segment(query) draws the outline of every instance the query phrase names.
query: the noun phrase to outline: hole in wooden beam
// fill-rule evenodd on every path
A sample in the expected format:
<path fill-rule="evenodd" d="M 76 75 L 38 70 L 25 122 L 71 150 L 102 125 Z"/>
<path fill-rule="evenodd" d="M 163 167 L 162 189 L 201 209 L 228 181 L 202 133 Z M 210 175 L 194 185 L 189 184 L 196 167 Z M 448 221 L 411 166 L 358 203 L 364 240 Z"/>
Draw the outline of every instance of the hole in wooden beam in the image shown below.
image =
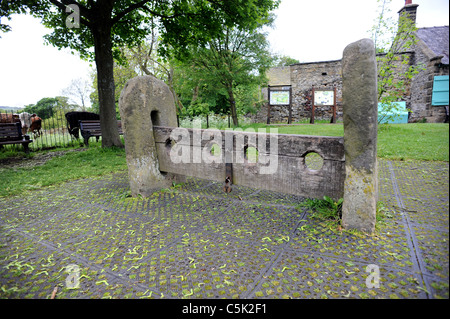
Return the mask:
<path fill-rule="evenodd" d="M 215 143 L 213 143 L 210 149 L 210 153 L 212 156 L 219 157 L 221 156 L 221 149 L 219 145 Z"/>
<path fill-rule="evenodd" d="M 257 149 L 258 148 L 246 146 L 244 148 L 244 157 L 248 163 L 257 163 L 258 161 L 258 157 L 259 153 Z"/>
<path fill-rule="evenodd" d="M 317 171 L 321 169 L 322 169 L 324 161 L 323 159 L 318 153 L 314 152 L 309 152 L 305 157 L 305 166 L 310 170 Z"/>
<path fill-rule="evenodd" d="M 167 138 L 165 142 L 165 144 L 166 148 L 171 149 L 176 143 L 176 141 L 170 138 Z"/>

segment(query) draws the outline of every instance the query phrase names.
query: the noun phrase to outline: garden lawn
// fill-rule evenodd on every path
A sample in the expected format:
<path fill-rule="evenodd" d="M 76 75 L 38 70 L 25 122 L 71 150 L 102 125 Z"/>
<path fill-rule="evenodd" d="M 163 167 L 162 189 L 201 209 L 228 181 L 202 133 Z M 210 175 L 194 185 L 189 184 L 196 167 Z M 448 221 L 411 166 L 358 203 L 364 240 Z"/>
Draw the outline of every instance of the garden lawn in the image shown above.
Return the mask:
<path fill-rule="evenodd" d="M 65 181 L 94 176 L 98 176 L 127 169 L 125 153 L 125 149 L 102 149 L 99 143 L 94 142 L 88 150 L 77 152 L 68 152 L 64 155 L 51 159 L 44 164 L 31 167 L 13 168 L 0 165 L 0 196 L 10 196 L 52 185 L 57 185 Z M 378 158 L 401 160 L 449 161 L 449 124 L 444 124 L 421 123 L 419 124 L 402 124 L 380 125 L 378 131 Z M 252 128 L 256 130 L 259 128 L 276 127 L 281 134 L 293 134 L 323 136 L 343 136 L 343 124 L 325 124 L 282 126 L 269 126 L 262 124 L 253 124 L 244 128 Z M 8 157 L 7 151 L 3 150 L 0 158 Z M 13 152 L 8 154 L 13 157 Z"/>
<path fill-rule="evenodd" d="M 413 124 L 394 124 L 385 126 L 381 125 L 378 131 L 378 157 L 399 160 L 410 160 L 408 159 L 431 161 L 449 161 L 449 124 L 439 123 L 415 123 Z"/>
<path fill-rule="evenodd" d="M 411 123 L 409 124 L 386 124 L 378 126 L 378 157 L 387 159 L 398 160 L 414 160 L 437 161 L 449 161 L 449 124 L 441 123 Z M 269 126 L 278 128 L 278 133 L 323 136 L 344 136 L 343 124 L 307 124 L 305 125 L 283 126 Z"/>
<path fill-rule="evenodd" d="M 75 152 L 68 152 L 61 156 L 50 159 L 45 164 L 32 167 L 14 168 L 3 168 L 0 164 L 0 174 L 1 178 L 0 189 L 0 196 L 9 196 L 18 194 L 29 190 L 38 189 L 47 186 L 59 184 L 66 181 L 94 176 L 98 176 L 113 172 L 126 169 L 127 167 L 126 163 L 125 150 L 117 148 L 103 149 L 99 147 L 93 147 L 85 151 Z"/>

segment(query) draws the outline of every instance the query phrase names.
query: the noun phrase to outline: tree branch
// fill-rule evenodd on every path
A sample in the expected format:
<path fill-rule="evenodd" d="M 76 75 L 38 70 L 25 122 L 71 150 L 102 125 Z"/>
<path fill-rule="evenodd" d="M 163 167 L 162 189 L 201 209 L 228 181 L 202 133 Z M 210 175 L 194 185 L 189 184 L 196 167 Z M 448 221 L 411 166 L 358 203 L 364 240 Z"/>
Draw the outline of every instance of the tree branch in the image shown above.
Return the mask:
<path fill-rule="evenodd" d="M 133 11 L 140 8 L 146 8 L 144 5 L 153 0 L 141 0 L 130 6 L 124 10 L 118 13 L 112 20 L 111 25 L 113 25 L 122 19 L 124 16 Z"/>
<path fill-rule="evenodd" d="M 138 9 L 142 9 L 148 12 L 154 16 L 156 16 L 165 19 L 172 19 L 183 15 L 183 13 L 181 13 L 170 15 L 165 15 L 157 12 L 145 6 L 147 3 L 153 1 L 151 0 L 142 0 L 130 6 L 126 9 L 119 13 L 111 20 L 113 25 L 119 21 L 126 15 L 131 12 Z"/>
<path fill-rule="evenodd" d="M 154 16 L 157 16 L 164 19 L 171 19 L 184 15 L 184 13 L 173 14 L 169 16 L 167 15 L 161 14 L 144 6 L 143 9 L 148 12 Z M 190 15 L 195 15 L 193 14 L 187 14 Z"/>

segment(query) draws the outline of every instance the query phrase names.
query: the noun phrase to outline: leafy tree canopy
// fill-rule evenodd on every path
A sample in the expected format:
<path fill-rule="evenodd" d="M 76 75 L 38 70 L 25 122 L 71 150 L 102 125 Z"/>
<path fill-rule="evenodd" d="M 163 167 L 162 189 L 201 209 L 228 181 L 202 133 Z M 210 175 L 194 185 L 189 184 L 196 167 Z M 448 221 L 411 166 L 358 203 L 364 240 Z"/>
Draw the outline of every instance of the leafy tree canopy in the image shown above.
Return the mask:
<path fill-rule="evenodd" d="M 94 30 L 107 20 L 110 25 L 100 27 L 110 27 L 114 51 L 114 56 L 118 62 L 124 62 L 120 47 L 134 47 L 140 44 L 144 39 L 155 27 L 159 28 L 163 44 L 159 48 L 160 52 L 166 55 L 170 53 L 179 56 L 190 53 L 186 49 L 187 44 L 206 44 L 208 39 L 222 32 L 224 27 L 238 26 L 241 30 L 252 30 L 269 18 L 269 12 L 278 6 L 279 0 L 176 0 L 77 0 L 16 0 L 14 1 L 2 1 L 0 9 L 0 16 L 9 20 L 14 13 L 24 14 L 28 13 L 42 20 L 43 25 L 54 30 L 51 34 L 45 36 L 46 42 L 60 48 L 69 48 L 79 53 L 81 57 L 93 61 L 95 57 L 94 47 L 95 43 Z M 0 24 L 0 30 L 7 32 L 12 30 L 3 20 Z M 76 10 L 68 9 L 69 4 Z M 79 25 L 76 19 L 79 13 Z M 67 27 L 69 22 L 73 27 Z"/>
<path fill-rule="evenodd" d="M 395 22 L 389 15 L 390 11 L 391 0 L 378 0 L 379 5 L 378 16 L 372 29 L 370 30 L 377 54 L 378 72 L 378 101 L 381 105 L 382 111 L 378 121 L 380 123 L 390 119 L 395 119 L 401 110 L 395 102 L 404 100 L 407 93 L 407 89 L 415 75 L 425 68 L 421 64 L 411 63 L 410 56 L 406 53 L 412 50 L 418 41 L 416 33 L 417 29 L 414 22 L 410 18 L 407 13 L 403 12 Z"/>
<path fill-rule="evenodd" d="M 23 110 L 24 112 L 33 113 L 37 114 L 40 118 L 45 119 L 51 118 L 57 111 L 62 110 L 69 110 L 72 106 L 68 104 L 66 97 L 46 97 L 41 99 L 35 104 L 31 104 L 26 106 Z"/>
<path fill-rule="evenodd" d="M 287 66 L 291 66 L 289 65 L 300 63 L 300 61 L 296 59 L 289 56 L 283 55 L 276 55 L 274 58 L 274 64 L 276 67 Z"/>
<path fill-rule="evenodd" d="M 225 27 L 224 31 L 209 41 L 206 46 L 190 46 L 190 57 L 185 62 L 186 73 L 190 76 L 181 83 L 193 86 L 191 106 L 196 108 L 195 113 L 201 112 L 206 113 L 210 110 L 204 104 L 212 106 L 214 111 L 220 110 L 220 113 L 226 113 L 231 114 L 234 125 L 238 126 L 238 108 L 237 103 L 246 103 L 251 101 L 251 97 L 257 86 L 264 84 L 266 71 L 272 64 L 272 57 L 269 52 L 266 35 L 257 29 L 249 31 L 233 27 Z M 272 21 L 270 17 L 263 24 L 267 24 Z M 241 110 L 245 112 L 252 103 L 246 109 L 245 105 Z M 236 95 L 238 91 L 240 95 L 238 99 Z"/>
<path fill-rule="evenodd" d="M 111 0 L 18 0 L 14 1 L 1 1 L 0 16 L 9 19 L 13 13 L 29 13 L 41 20 L 43 25 L 54 31 L 45 37 L 46 42 L 60 48 L 68 48 L 79 53 L 82 58 L 95 61 L 98 75 L 99 110 L 102 133 L 102 147 L 122 146 L 116 126 L 115 97 L 115 90 L 113 70 L 115 61 L 120 64 L 125 63 L 125 59 L 119 48 L 137 46 L 155 27 L 159 29 L 162 41 L 159 50 L 162 55 L 182 58 L 190 55 L 189 46 L 204 46 L 212 39 L 223 33 L 224 28 L 235 28 L 239 30 L 253 30 L 269 19 L 270 11 L 278 6 L 279 0 Z M 10 31 L 3 18 L 0 28 L 3 31 Z"/>

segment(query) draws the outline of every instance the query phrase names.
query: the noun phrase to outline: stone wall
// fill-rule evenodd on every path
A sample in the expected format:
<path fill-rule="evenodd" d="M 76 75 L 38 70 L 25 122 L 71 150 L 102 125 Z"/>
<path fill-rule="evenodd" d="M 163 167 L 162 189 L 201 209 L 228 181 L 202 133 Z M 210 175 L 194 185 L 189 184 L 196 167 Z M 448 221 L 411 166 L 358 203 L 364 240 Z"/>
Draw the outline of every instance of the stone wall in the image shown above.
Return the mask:
<path fill-rule="evenodd" d="M 441 57 L 433 58 L 428 58 L 434 54 L 425 46 L 420 43 L 420 41 L 415 50 L 415 63 L 423 65 L 425 69 L 420 71 L 413 79 L 411 85 L 411 94 L 408 99 L 410 103 L 406 105 L 411 109 L 409 122 L 417 122 L 425 120 L 431 123 L 441 123 L 445 121 L 446 113 L 444 106 L 431 106 L 434 76 L 445 75 L 449 75 L 449 66 L 441 64 Z"/>
<path fill-rule="evenodd" d="M 312 105 L 312 89 L 313 85 L 317 89 L 332 89 L 336 87 L 337 118 L 342 120 L 342 89 L 341 60 L 331 61 L 295 64 L 281 70 L 290 73 L 290 83 L 284 83 L 284 85 L 291 85 L 292 91 L 291 101 L 292 115 L 292 122 L 310 118 Z M 287 106 L 280 106 L 272 105 L 270 110 L 271 118 L 271 123 L 288 123 L 289 109 Z M 315 107 L 315 120 L 319 119 L 331 120 L 332 116 L 332 106 Z M 248 115 L 256 122 L 267 122 L 268 106 L 267 104 L 261 107 L 257 114 L 253 115 Z M 263 96 L 266 100 L 268 96 L 268 88 L 262 88 Z M 282 78 L 286 79 L 286 75 L 281 77 L 280 73 L 281 69 L 277 69 L 277 78 Z"/>
<path fill-rule="evenodd" d="M 297 121 L 303 118 L 310 118 L 312 107 L 312 89 L 313 85 L 317 89 L 332 89 L 336 87 L 337 118 L 342 117 L 342 87 L 341 60 L 333 61 L 309 63 L 297 64 L 291 65 L 292 102 L 292 107 L 293 121 Z M 333 111 L 331 106 L 315 107 L 315 119 L 322 119 L 331 120 Z"/>
<path fill-rule="evenodd" d="M 280 67 L 275 67 L 268 70 L 266 74 L 269 80 L 268 84 L 271 86 L 285 86 L 290 85 L 290 66 L 284 66 Z"/>
<path fill-rule="evenodd" d="M 413 64 L 425 66 L 424 70 L 420 71 L 411 81 L 405 81 L 405 94 L 402 99 L 410 111 L 409 122 L 417 122 L 425 120 L 429 122 L 444 122 L 445 116 L 445 108 L 441 106 L 431 106 L 434 75 L 449 75 L 449 65 L 443 65 L 440 58 L 429 59 L 430 54 L 425 46 L 419 44 L 414 51 L 403 53 L 397 63 L 396 69 L 398 74 L 402 73 Z M 342 120 L 342 87 L 341 60 L 295 64 L 287 68 L 277 70 L 277 78 L 283 78 L 286 83 L 287 74 L 280 76 L 280 72 L 290 73 L 290 84 L 292 88 L 292 122 L 306 119 L 310 119 L 312 103 L 312 87 L 319 89 L 332 89 L 336 87 L 337 120 Z M 288 123 L 289 108 L 285 106 L 275 106 L 271 105 L 271 123 Z M 332 120 L 332 106 L 315 107 L 315 120 Z M 249 115 L 253 121 L 263 123 L 267 122 L 268 106 L 266 103 L 255 115 Z M 267 99 L 267 88 L 263 88 L 263 96 Z M 409 58 L 409 63 L 401 64 L 405 57 Z M 395 80 L 401 80 L 398 76 Z"/>
<path fill-rule="evenodd" d="M 290 66 L 290 81 L 292 89 L 292 122 L 298 121 L 302 119 L 310 119 L 312 106 L 312 88 L 319 89 L 328 89 L 332 90 L 336 86 L 336 107 L 337 121 L 342 120 L 342 60 L 295 64 Z M 288 123 L 289 109 L 285 106 L 275 106 L 271 105 L 271 123 Z M 315 120 L 324 120 L 331 121 L 333 111 L 331 106 L 316 106 L 315 111 Z M 267 122 L 267 110 L 268 106 L 265 104 L 253 118 L 254 122 Z M 404 98 L 409 108 L 410 104 L 410 83 L 408 83 L 406 89 L 407 94 Z M 400 59 L 396 62 L 399 72 L 410 65 L 402 65 L 402 59 Z M 413 63 L 415 56 L 411 53 L 404 53 L 409 59 Z M 267 99 L 267 88 L 263 88 L 264 97 Z M 286 68 L 284 72 L 289 72 Z"/>
<path fill-rule="evenodd" d="M 432 122 L 443 122 L 448 118 L 445 106 L 432 106 L 432 96 L 434 77 L 440 75 L 449 75 L 448 52 L 448 26 L 444 27 L 422 28 L 417 30 L 418 41 L 410 51 L 399 54 L 400 58 L 393 69 L 395 76 L 394 81 L 403 81 L 404 94 L 401 100 L 406 102 L 406 106 L 410 111 L 408 122 L 415 122 L 423 121 Z M 311 117 L 312 103 L 312 87 L 319 89 L 336 87 L 337 91 L 337 119 L 342 118 L 342 87 L 341 60 L 333 61 L 294 64 L 289 67 L 277 68 L 268 73 L 270 85 L 291 85 L 292 89 L 292 122 Z M 271 122 L 287 122 L 289 114 L 289 107 L 271 107 Z M 399 22 L 401 16 L 405 14 L 415 26 L 418 5 L 406 0 L 404 7 L 399 12 Z M 316 107 L 315 112 L 315 119 L 332 119 L 332 107 Z M 425 67 L 412 79 L 399 78 L 412 65 Z M 264 105 L 257 114 L 252 116 L 253 120 L 260 122 L 267 122 L 268 106 Z M 409 58 L 408 63 L 401 63 L 405 58 Z M 271 84 L 271 78 L 275 84 Z"/>

